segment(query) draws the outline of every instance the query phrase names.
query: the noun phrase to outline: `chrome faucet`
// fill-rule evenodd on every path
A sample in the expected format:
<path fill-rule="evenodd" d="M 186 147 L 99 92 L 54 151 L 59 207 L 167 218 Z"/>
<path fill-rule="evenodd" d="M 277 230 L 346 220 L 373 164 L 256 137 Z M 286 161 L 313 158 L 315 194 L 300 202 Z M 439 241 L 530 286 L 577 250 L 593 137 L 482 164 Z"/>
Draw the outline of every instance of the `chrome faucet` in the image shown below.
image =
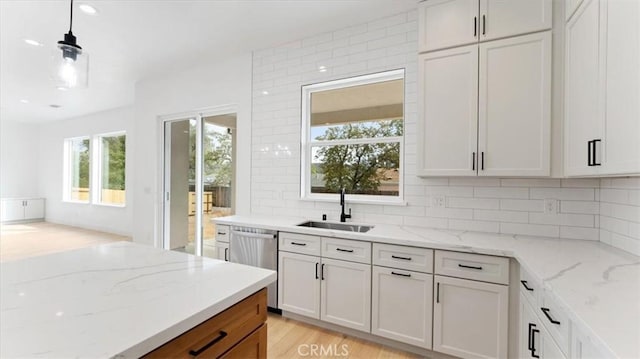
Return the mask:
<path fill-rule="evenodd" d="M 351 217 L 351 208 L 349 208 L 349 214 L 345 214 L 345 197 L 346 191 L 344 187 L 340 190 L 340 201 L 341 209 L 340 222 L 346 222 L 346 219 L 350 219 Z"/>

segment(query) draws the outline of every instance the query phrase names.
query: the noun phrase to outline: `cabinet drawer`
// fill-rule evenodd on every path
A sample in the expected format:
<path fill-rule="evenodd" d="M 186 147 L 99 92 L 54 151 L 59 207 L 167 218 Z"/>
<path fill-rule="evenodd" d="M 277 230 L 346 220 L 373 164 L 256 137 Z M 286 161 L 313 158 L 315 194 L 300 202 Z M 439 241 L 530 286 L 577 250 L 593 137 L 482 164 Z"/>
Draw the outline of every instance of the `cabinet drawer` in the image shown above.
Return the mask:
<path fill-rule="evenodd" d="M 267 324 L 265 323 L 222 356 L 221 359 L 258 359 L 267 358 Z"/>
<path fill-rule="evenodd" d="M 227 243 L 229 242 L 230 234 L 230 227 L 227 225 L 218 225 L 217 223 L 216 228 L 216 233 L 215 238 L 217 242 L 223 242 Z"/>
<path fill-rule="evenodd" d="M 539 304 L 536 308 L 537 313 L 541 321 L 560 348 L 565 355 L 568 355 L 568 351 L 570 344 L 570 331 L 571 323 L 565 309 L 555 298 L 549 291 L 545 291 L 540 295 Z"/>
<path fill-rule="evenodd" d="M 266 320 L 267 289 L 262 289 L 226 310 L 191 329 L 144 356 L 144 358 L 179 358 L 206 357 L 217 358 L 238 343 L 244 338 L 262 325 Z M 192 351 L 198 354 L 192 356 Z"/>
<path fill-rule="evenodd" d="M 303 254 L 320 256 L 320 245 L 321 241 L 319 237 L 308 235 L 293 233 L 280 232 L 279 237 L 279 250 Z"/>
<path fill-rule="evenodd" d="M 346 260 L 349 261 L 371 264 L 371 243 L 369 242 L 358 241 L 323 237 L 321 243 L 322 243 L 321 252 L 322 257 Z"/>
<path fill-rule="evenodd" d="M 373 264 L 386 267 L 397 268 L 426 273 L 433 273 L 433 250 L 429 249 L 395 245 L 373 243 Z"/>
<path fill-rule="evenodd" d="M 540 295 L 541 295 L 542 289 L 541 283 L 527 271 L 527 269 L 520 265 L 520 290 L 523 295 L 529 302 L 533 307 L 537 307 Z"/>
<path fill-rule="evenodd" d="M 435 253 L 435 274 L 439 274 L 449 276 L 508 285 L 509 283 L 509 259 L 505 257 L 501 257 L 466 253 L 436 250 Z"/>

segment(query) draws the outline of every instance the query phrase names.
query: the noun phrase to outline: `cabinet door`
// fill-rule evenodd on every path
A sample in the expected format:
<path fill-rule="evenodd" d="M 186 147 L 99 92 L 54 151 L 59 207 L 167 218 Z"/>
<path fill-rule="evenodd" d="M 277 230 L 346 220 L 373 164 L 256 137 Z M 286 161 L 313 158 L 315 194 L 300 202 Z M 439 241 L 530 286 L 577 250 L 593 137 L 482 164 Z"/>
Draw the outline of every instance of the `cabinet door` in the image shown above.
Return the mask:
<path fill-rule="evenodd" d="M 371 265 L 322 258 L 321 301 L 321 320 L 347 327 L 367 332 L 371 330 L 370 322 L 371 318 Z"/>
<path fill-rule="evenodd" d="M 450 47 L 474 43 L 478 41 L 478 28 L 479 0 L 431 0 L 419 3 L 419 52 L 423 52 Z"/>
<path fill-rule="evenodd" d="M 9 221 L 24 220 L 24 200 L 16 199 L 17 200 L 10 199 L 6 200 L 1 200 L 1 208 L 0 219 L 2 222 Z"/>
<path fill-rule="evenodd" d="M 434 280 L 435 300 L 434 309 L 433 350 L 456 356 L 467 358 L 506 358 L 508 346 L 508 286 L 487 283 L 435 275 Z"/>
<path fill-rule="evenodd" d="M 548 29 L 552 27 L 552 0 L 480 0 L 480 15 L 479 19 L 480 23 L 479 29 L 480 35 L 480 40 L 491 40 Z"/>
<path fill-rule="evenodd" d="M 24 219 L 40 219 L 44 218 L 45 212 L 44 199 L 31 199 L 29 200 L 25 200 L 24 215 Z"/>
<path fill-rule="evenodd" d="M 478 48 L 476 44 L 459 48 L 419 55 L 419 85 L 418 156 L 418 176 L 475 176 L 477 167 L 473 159 L 477 157 L 477 142 Z"/>
<path fill-rule="evenodd" d="M 404 270 L 373 266 L 372 313 L 372 334 L 377 335 L 424 348 L 431 349 L 432 345 L 432 322 L 433 276 L 429 274 L 417 273 Z"/>
<path fill-rule="evenodd" d="M 216 241 L 214 246 L 215 250 L 214 257 L 215 258 L 220 260 L 229 261 L 229 243 L 225 243 L 219 242 Z"/>
<path fill-rule="evenodd" d="M 317 257 L 285 252 L 279 252 L 278 287 L 278 300 L 279 308 L 283 310 L 314 318 L 315 319 L 320 319 L 320 258 Z"/>
<path fill-rule="evenodd" d="M 576 10 L 582 2 L 582 0 L 565 0 L 565 20 L 568 21 L 572 16 L 575 12 Z"/>
<path fill-rule="evenodd" d="M 597 174 L 598 166 L 588 166 L 588 149 L 589 141 L 600 138 L 602 118 L 601 76 L 599 54 L 599 2 L 595 0 L 584 0 L 581 6 L 566 25 L 565 40 L 566 51 L 565 58 L 565 103 L 564 148 L 565 175 L 569 176 Z"/>
<path fill-rule="evenodd" d="M 548 176 L 550 172 L 551 49 L 551 31 L 479 44 L 480 69 L 479 74 L 479 118 L 478 149 L 480 154 L 479 175 L 490 176 Z"/>
<path fill-rule="evenodd" d="M 602 144 L 602 174 L 627 174 L 640 173 L 640 1 L 624 0 L 608 0 L 601 2 L 601 30 L 606 33 L 606 103 L 604 131 L 605 137 Z"/>

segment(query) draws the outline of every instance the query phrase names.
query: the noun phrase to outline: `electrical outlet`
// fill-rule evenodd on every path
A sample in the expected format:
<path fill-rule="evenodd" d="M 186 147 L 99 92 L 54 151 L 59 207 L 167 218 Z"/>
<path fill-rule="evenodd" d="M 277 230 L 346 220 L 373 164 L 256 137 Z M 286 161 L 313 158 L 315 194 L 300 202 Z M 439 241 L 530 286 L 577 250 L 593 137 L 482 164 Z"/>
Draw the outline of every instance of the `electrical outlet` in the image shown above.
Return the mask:
<path fill-rule="evenodd" d="M 446 197 L 443 195 L 435 195 L 437 196 L 432 196 L 432 207 L 435 208 L 444 208 L 446 205 Z"/>
<path fill-rule="evenodd" d="M 544 202 L 544 213 L 551 214 L 557 214 L 558 212 L 558 200 L 554 199 L 545 199 Z"/>

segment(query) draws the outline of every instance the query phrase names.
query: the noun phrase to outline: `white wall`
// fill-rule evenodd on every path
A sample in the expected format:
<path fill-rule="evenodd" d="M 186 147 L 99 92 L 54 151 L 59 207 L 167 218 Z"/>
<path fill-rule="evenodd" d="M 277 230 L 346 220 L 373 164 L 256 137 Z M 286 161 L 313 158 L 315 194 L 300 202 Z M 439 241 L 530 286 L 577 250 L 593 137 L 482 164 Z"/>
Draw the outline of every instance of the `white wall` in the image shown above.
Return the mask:
<path fill-rule="evenodd" d="M 0 197 L 5 198 L 39 196 L 38 187 L 38 139 L 39 129 L 37 125 L 23 123 L 2 119 L 0 123 Z"/>
<path fill-rule="evenodd" d="M 132 232 L 132 225 L 134 198 L 133 161 L 135 148 L 134 117 L 133 107 L 126 107 L 106 111 L 67 120 L 57 121 L 40 125 L 38 164 L 39 169 L 38 178 L 39 193 L 46 198 L 46 221 L 130 236 Z M 63 201 L 63 183 L 64 139 L 79 136 L 91 136 L 122 130 L 126 131 L 126 168 L 125 173 L 126 207 L 118 207 L 95 204 L 72 203 Z"/>
<path fill-rule="evenodd" d="M 180 73 L 141 81 L 136 86 L 135 125 L 136 133 L 134 165 L 135 169 L 135 209 L 133 214 L 134 226 L 134 241 L 159 246 L 162 232 L 162 164 L 161 160 L 162 138 L 161 116 L 218 106 L 233 105 L 237 106 L 237 131 L 238 135 L 237 152 L 237 183 L 236 214 L 249 214 L 251 116 L 251 53 L 202 67 L 193 68 Z"/>
<path fill-rule="evenodd" d="M 416 176 L 417 66 L 417 11 L 412 11 L 256 52 L 253 57 L 252 188 L 251 197 L 252 213 L 272 215 L 294 215 L 320 219 L 325 212 L 335 221 L 339 215 L 338 195 L 334 203 L 303 201 L 299 199 L 300 153 L 300 86 L 307 84 L 399 68 L 406 68 L 404 183 L 406 206 L 352 204 L 354 221 L 410 225 L 461 230 L 470 230 L 511 234 L 598 240 L 601 234 L 598 223 L 604 218 L 600 213 L 600 179 L 582 179 L 420 178 Z M 613 233 L 607 242 L 629 251 L 638 244 L 629 240 L 638 237 L 638 221 L 630 221 L 618 232 L 607 230 L 601 233 Z M 638 206 L 638 182 L 603 181 L 603 185 L 627 185 L 628 195 L 611 211 L 618 213 L 625 204 L 623 217 L 637 216 L 638 209 L 628 208 L 632 200 Z M 554 95 L 554 143 L 559 140 L 562 106 Z M 558 200 L 557 213 L 544 213 L 544 199 Z M 446 196 L 446 208 L 431 207 L 433 195 Z M 554 151 L 554 168 L 560 165 L 561 153 Z M 325 73 L 317 71 L 320 64 L 329 68 Z M 554 90 L 562 92 L 561 84 L 555 83 Z M 603 203 L 601 208 L 612 208 Z M 603 190 L 605 196 L 611 192 Z"/>

